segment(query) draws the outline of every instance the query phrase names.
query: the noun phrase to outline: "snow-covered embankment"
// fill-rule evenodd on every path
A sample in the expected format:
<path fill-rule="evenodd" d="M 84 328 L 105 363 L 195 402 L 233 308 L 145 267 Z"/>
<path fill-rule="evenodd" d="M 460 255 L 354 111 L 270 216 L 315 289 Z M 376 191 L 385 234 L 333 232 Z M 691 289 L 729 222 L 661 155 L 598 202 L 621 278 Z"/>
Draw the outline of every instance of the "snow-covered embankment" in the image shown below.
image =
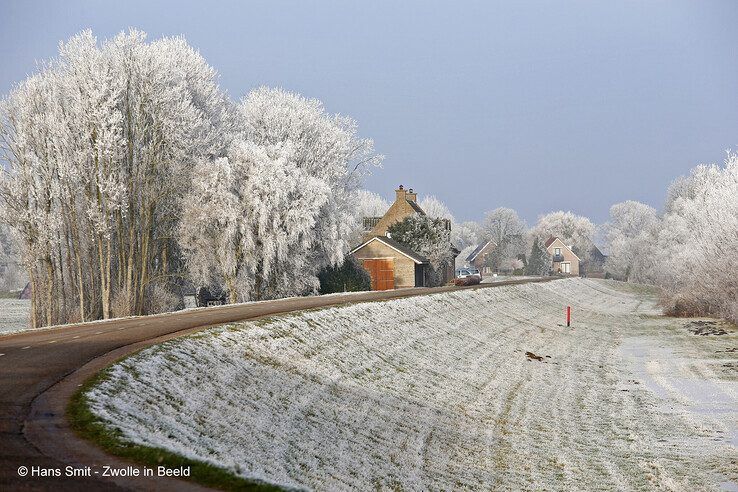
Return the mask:
<path fill-rule="evenodd" d="M 733 330 L 722 336 L 697 337 L 684 327 L 686 321 L 660 317 L 654 296 L 638 288 L 613 282 L 572 279 L 553 282 L 464 291 L 310 311 L 218 328 L 148 349 L 112 367 L 109 378 L 89 393 L 93 411 L 136 443 L 158 447 L 227 468 L 236 474 L 287 486 L 323 489 L 401 488 L 405 489 L 522 488 L 574 489 L 675 487 L 693 490 L 717 487 L 720 481 L 738 480 L 734 466 L 738 454 L 730 433 L 738 427 L 738 399 L 735 373 L 721 368 L 737 354 L 714 352 L 738 346 L 738 337 Z M 640 358 L 652 348 L 651 340 L 671 349 L 674 367 L 686 368 L 684 374 L 661 375 L 661 382 L 675 388 L 674 378 L 701 377 L 720 384 L 729 410 L 706 415 L 691 412 L 688 401 L 653 390 L 654 376 L 643 373 Z M 574 323 L 570 330 L 564 326 L 564 306 L 573 307 Z M 639 351 L 625 350 L 640 339 Z"/>

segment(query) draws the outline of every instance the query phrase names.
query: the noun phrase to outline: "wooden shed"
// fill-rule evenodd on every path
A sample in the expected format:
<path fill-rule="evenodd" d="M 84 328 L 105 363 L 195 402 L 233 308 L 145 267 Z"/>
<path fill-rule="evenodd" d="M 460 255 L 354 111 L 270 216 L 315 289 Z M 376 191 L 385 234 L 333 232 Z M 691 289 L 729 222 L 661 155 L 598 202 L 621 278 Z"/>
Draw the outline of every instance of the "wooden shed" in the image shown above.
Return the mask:
<path fill-rule="evenodd" d="M 421 287 L 426 285 L 426 268 L 429 263 L 427 259 L 391 238 L 384 236 L 376 236 L 369 239 L 350 252 L 358 260 L 369 273 L 371 277 L 371 290 L 387 290 L 400 288 Z"/>

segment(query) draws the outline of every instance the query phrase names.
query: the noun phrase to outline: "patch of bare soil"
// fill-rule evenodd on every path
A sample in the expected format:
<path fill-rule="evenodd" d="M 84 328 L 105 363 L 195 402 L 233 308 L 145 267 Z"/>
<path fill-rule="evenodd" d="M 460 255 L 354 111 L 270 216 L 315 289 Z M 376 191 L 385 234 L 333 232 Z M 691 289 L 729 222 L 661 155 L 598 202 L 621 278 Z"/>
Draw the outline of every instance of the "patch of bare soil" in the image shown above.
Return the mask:
<path fill-rule="evenodd" d="M 719 350 L 715 352 L 717 353 L 731 353 L 738 352 L 738 347 L 731 347 L 724 350 Z"/>
<path fill-rule="evenodd" d="M 529 361 L 535 360 L 541 362 L 547 363 L 548 361 L 545 360 L 545 358 L 550 358 L 552 357 L 548 355 L 542 356 L 537 355 L 534 353 L 526 350 L 525 354 Z"/>
<path fill-rule="evenodd" d="M 729 334 L 721 325 L 714 321 L 697 320 L 699 321 L 693 321 L 685 325 L 689 331 L 696 335 L 705 336 L 713 335 L 717 336 Z"/>

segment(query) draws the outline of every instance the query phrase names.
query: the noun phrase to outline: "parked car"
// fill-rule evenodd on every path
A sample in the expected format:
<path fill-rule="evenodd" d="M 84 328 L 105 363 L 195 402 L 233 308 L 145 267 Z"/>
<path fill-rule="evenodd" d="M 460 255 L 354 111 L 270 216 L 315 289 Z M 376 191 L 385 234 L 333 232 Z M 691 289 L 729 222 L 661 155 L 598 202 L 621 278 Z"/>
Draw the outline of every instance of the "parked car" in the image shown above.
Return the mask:
<path fill-rule="evenodd" d="M 482 275 L 478 269 L 473 267 L 457 269 L 455 275 L 454 284 L 458 286 L 475 285 L 480 283 L 482 279 Z"/>
<path fill-rule="evenodd" d="M 197 307 L 207 307 L 218 306 L 227 304 L 227 298 L 225 292 L 221 293 L 213 293 L 208 289 L 204 287 L 200 287 L 197 292 L 196 299 Z"/>

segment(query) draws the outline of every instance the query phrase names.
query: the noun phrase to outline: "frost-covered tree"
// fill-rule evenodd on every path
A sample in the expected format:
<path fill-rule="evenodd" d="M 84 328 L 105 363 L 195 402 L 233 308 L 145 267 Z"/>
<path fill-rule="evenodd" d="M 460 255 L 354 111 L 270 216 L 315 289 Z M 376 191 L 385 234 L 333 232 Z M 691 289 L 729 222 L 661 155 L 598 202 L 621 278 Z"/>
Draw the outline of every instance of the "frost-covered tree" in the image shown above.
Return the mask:
<path fill-rule="evenodd" d="M 471 246 L 473 249 L 481 241 L 482 233 L 480 225 L 477 222 L 471 221 L 452 223 L 451 239 L 452 243 L 459 249 L 462 250 Z"/>
<path fill-rule="evenodd" d="M 429 217 L 445 219 L 451 221 L 451 243 L 460 250 L 476 244 L 480 241 L 481 233 L 479 224 L 473 221 L 457 222 L 447 205 L 432 194 L 424 197 L 418 204 Z"/>
<path fill-rule="evenodd" d="M 527 275 L 542 276 L 548 274 L 551 269 L 551 258 L 546 249 L 538 237 L 533 237 L 530 254 L 528 256 L 527 263 L 525 267 L 525 271 Z"/>
<path fill-rule="evenodd" d="M 464 247 L 456 258 L 455 263 L 455 268 L 461 268 L 469 265 L 467 259 L 472 252 L 476 249 L 477 245 L 475 242 L 474 244 L 470 244 Z"/>
<path fill-rule="evenodd" d="M 327 114 L 320 100 L 306 98 L 285 90 L 262 87 L 249 93 L 239 105 L 239 119 L 240 133 L 245 140 L 260 145 L 290 144 L 293 148 L 295 165 L 308 175 L 317 178 L 329 187 L 329 196 L 322 209 L 314 231 L 313 258 L 316 269 L 328 264 L 340 264 L 351 245 L 351 232 L 355 227 L 356 216 L 353 212 L 353 193 L 362 185 L 364 177 L 374 168 L 381 165 L 384 156 L 376 154 L 372 139 L 359 138 L 357 122 L 348 116 Z"/>
<path fill-rule="evenodd" d="M 317 290 L 317 271 L 311 263 L 315 256 L 314 233 L 322 210 L 330 196 L 328 184 L 299 168 L 294 161 L 294 150 L 290 144 L 280 144 L 267 146 L 236 140 L 232 144 L 227 157 L 198 165 L 193 177 L 193 188 L 184 201 L 179 239 L 193 277 L 198 283 L 228 291 L 230 302 L 280 297 Z"/>
<path fill-rule="evenodd" d="M 360 189 L 355 191 L 355 196 L 354 201 L 357 220 L 361 220 L 365 217 L 380 217 L 384 215 L 390 207 L 390 203 L 378 194 L 364 189 Z"/>
<path fill-rule="evenodd" d="M 455 219 L 449 208 L 447 207 L 445 203 L 433 195 L 426 195 L 420 200 L 419 205 L 426 214 L 428 216 L 433 219 L 439 218 L 448 220 L 453 223 Z"/>
<path fill-rule="evenodd" d="M 446 229 L 443 219 L 433 218 L 420 214 L 414 214 L 389 226 L 388 231 L 391 238 L 405 245 L 414 251 L 428 258 L 431 267 L 430 278 L 431 285 L 439 285 L 443 278 L 443 272 L 452 262 L 452 256 L 450 248 L 450 232 Z"/>
<path fill-rule="evenodd" d="M 655 245 L 654 237 L 657 232 L 659 221 L 656 210 L 649 206 L 635 201 L 627 201 L 611 206 L 610 211 L 610 220 L 605 226 L 605 233 L 609 255 L 606 262 L 606 270 L 616 278 L 643 283 L 653 280 L 654 269 Z"/>
<path fill-rule="evenodd" d="M 483 241 L 491 240 L 496 246 L 488 256 L 489 266 L 495 271 L 499 270 L 504 266 L 512 265 L 514 260 L 517 260 L 518 256 L 525 253 L 526 225 L 514 209 L 500 207 L 486 213 L 482 227 Z"/>
<path fill-rule="evenodd" d="M 237 135 L 230 147 L 227 159 L 201 162 L 194 176 L 192 187 L 186 199 L 180 231 L 180 246 L 184 250 L 190 272 L 196 282 L 228 291 L 231 301 L 283 297 L 317 292 L 319 285 L 317 274 L 323 267 L 341 265 L 350 246 L 357 222 L 354 197 L 369 167 L 379 165 L 383 157 L 374 154 L 372 141 L 358 137 L 356 123 L 348 117 L 328 115 L 319 101 L 278 89 L 259 88 L 245 97 L 238 108 Z M 209 209 L 214 223 L 208 227 L 208 216 L 200 211 L 202 207 Z"/>
<path fill-rule="evenodd" d="M 22 289 L 26 281 L 20 260 L 20 253 L 16 243 L 8 227 L 0 224 L 0 291 L 12 291 Z"/>
<path fill-rule="evenodd" d="M 476 245 L 480 240 L 481 234 L 479 224 L 473 221 L 457 222 L 447 205 L 439 199 L 433 195 L 424 196 L 419 205 L 429 217 L 445 219 L 451 222 L 451 243 L 460 250 L 472 245 Z"/>
<path fill-rule="evenodd" d="M 389 202 L 378 194 L 364 189 L 359 189 L 354 192 L 353 200 L 354 205 L 352 210 L 355 218 L 354 224 L 355 224 L 350 240 L 351 244 L 359 244 L 361 241 L 365 232 L 364 227 L 364 218 L 381 217 L 386 213 L 390 206 Z"/>
<path fill-rule="evenodd" d="M 688 177 L 677 180 L 670 191 L 663 218 L 657 228 L 653 270 L 656 283 L 662 287 L 667 306 L 671 311 L 681 314 L 706 314 L 724 316 L 736 321 L 738 317 L 738 277 L 735 273 L 738 269 L 738 155 L 729 152 L 724 166 L 702 165 L 695 168 Z"/>
<path fill-rule="evenodd" d="M 729 153 L 723 166 L 701 165 L 693 169 L 689 176 L 679 178 L 671 184 L 663 214 L 660 218 L 652 208 L 636 202 L 626 202 L 613 206 L 607 231 L 610 253 L 607 267 L 616 274 L 630 281 L 653 283 L 661 287 L 665 309 L 669 313 L 683 315 L 704 315 L 721 316 L 738 321 L 738 251 L 738 155 Z"/>
<path fill-rule="evenodd" d="M 115 314 L 147 313 L 154 287 L 168 284 L 178 275 L 177 246 L 174 238 L 182 194 L 189 185 L 190 170 L 197 161 L 220 154 L 229 134 L 229 103 L 217 84 L 217 73 L 182 38 L 166 38 L 147 43 L 142 32 L 132 31 L 100 44 L 88 30 L 61 44 L 59 57 L 41 66 L 40 71 L 17 86 L 0 104 L 0 144 L 8 167 L 0 180 L 0 203 L 7 213 L 2 216 L 17 237 L 33 293 L 32 322 L 34 326 L 109 317 Z"/>
<path fill-rule="evenodd" d="M 531 231 L 532 235 L 538 237 L 540 241 L 544 242 L 551 237 L 558 237 L 566 244 L 572 246 L 575 253 L 583 259 L 592 247 L 596 229 L 595 225 L 586 217 L 576 215 L 571 212 L 558 211 L 540 216 L 536 225 Z"/>

